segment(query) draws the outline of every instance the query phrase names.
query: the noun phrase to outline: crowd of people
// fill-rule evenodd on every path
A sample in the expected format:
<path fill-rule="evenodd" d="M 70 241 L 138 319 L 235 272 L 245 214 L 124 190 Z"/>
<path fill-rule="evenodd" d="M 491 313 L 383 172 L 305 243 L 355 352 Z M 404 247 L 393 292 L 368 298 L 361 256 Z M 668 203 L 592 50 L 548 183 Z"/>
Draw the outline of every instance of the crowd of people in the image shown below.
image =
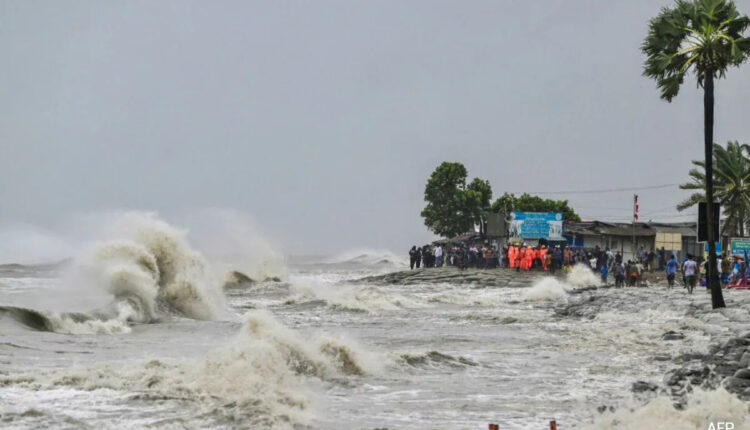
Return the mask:
<path fill-rule="evenodd" d="M 676 277 L 681 274 L 683 286 L 691 293 L 696 285 L 706 286 L 705 273 L 705 261 L 702 257 L 696 258 L 689 254 L 679 262 L 675 255 L 667 254 L 663 248 L 657 251 L 645 250 L 643 246 L 639 248 L 632 259 L 625 260 L 619 251 L 613 252 L 608 248 L 602 249 L 598 246 L 590 250 L 569 247 L 565 245 L 542 245 L 533 246 L 523 243 L 513 243 L 499 249 L 486 242 L 482 244 L 463 243 L 459 244 L 437 244 L 412 247 L 409 252 L 411 269 L 447 266 L 454 266 L 460 269 L 471 267 L 478 268 L 504 268 L 520 271 L 538 270 L 553 273 L 561 270 L 566 271 L 576 264 L 582 264 L 600 275 L 603 283 L 608 284 L 611 275 L 616 287 L 635 286 L 643 283 L 645 273 L 657 271 L 665 273 L 669 287 L 674 286 Z M 718 258 L 717 264 L 722 284 L 725 286 L 731 282 L 745 282 L 750 286 L 750 268 L 741 257 L 728 257 L 723 254 Z"/>
<path fill-rule="evenodd" d="M 444 265 L 453 266 L 463 269 L 468 267 L 483 268 L 507 268 L 522 271 L 540 270 L 554 272 L 567 269 L 576 264 L 582 264 L 589 267 L 593 270 L 600 271 L 605 267 L 608 273 L 616 263 L 622 263 L 622 257 L 619 252 L 613 253 L 607 248 L 602 250 L 598 247 L 588 251 L 578 248 L 573 248 L 563 245 L 548 246 L 544 244 L 533 246 L 523 243 L 513 243 L 500 249 L 486 242 L 479 245 L 471 243 L 447 245 L 436 244 L 419 247 L 413 246 L 409 252 L 411 269 L 423 267 L 427 268 L 440 267 Z"/>
<path fill-rule="evenodd" d="M 706 273 L 706 262 L 703 258 L 695 259 L 692 255 L 688 254 L 680 263 L 674 254 L 670 258 L 665 264 L 665 270 L 669 287 L 675 286 L 675 279 L 678 274 L 682 275 L 683 286 L 691 293 L 696 285 L 707 286 Z M 726 287 L 732 284 L 739 287 L 747 287 L 750 283 L 750 267 L 746 262 L 746 258 L 738 256 L 728 256 L 722 252 L 717 258 L 717 269 L 722 287 Z"/>

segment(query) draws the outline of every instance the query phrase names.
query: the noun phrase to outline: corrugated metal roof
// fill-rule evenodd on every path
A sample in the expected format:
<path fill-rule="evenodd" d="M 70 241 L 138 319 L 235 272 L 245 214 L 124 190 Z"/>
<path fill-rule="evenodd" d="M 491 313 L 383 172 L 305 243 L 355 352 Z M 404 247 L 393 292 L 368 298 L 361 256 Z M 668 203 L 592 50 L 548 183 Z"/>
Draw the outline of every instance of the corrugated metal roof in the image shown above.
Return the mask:
<path fill-rule="evenodd" d="M 657 232 L 672 233 L 678 233 L 684 236 L 697 236 L 697 222 L 682 222 L 680 223 L 649 223 L 649 226 Z"/>
<path fill-rule="evenodd" d="M 599 221 L 587 221 L 589 222 L 569 223 L 564 224 L 565 236 L 578 235 L 584 236 L 589 235 L 632 236 L 644 237 L 655 236 L 656 232 L 675 233 L 679 233 L 684 236 L 693 237 L 697 235 L 695 222 L 663 223 L 636 223 L 634 229 L 632 223 L 611 223 Z"/>

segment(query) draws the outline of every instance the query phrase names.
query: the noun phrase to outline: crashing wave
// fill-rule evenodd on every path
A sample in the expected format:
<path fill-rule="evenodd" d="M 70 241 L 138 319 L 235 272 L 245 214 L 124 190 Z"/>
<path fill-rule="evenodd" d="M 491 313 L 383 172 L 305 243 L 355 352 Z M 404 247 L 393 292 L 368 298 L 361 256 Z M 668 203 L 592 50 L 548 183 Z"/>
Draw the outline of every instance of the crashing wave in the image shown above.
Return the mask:
<path fill-rule="evenodd" d="M 429 351 L 429 352 L 418 354 L 401 354 L 398 359 L 398 362 L 413 367 L 440 367 L 444 366 L 451 367 L 457 367 L 476 366 L 479 364 L 467 357 L 456 357 L 437 351 Z"/>
<path fill-rule="evenodd" d="M 86 298 L 106 293 L 114 299 L 108 305 L 86 313 L 64 313 L 42 312 L 23 308 L 5 309 L 1 312 L 32 329 L 76 334 L 87 333 L 106 333 L 129 332 L 129 323 L 151 323 L 169 315 L 205 320 L 216 319 L 226 315 L 226 307 L 221 280 L 210 271 L 207 263 L 199 253 L 190 248 L 185 238 L 185 233 L 156 218 L 153 214 L 129 213 L 124 216 L 117 230 L 119 238 L 94 245 L 71 265 L 66 275 L 66 285 L 79 290 L 65 292 L 71 297 L 82 294 Z"/>
<path fill-rule="evenodd" d="M 356 250 L 337 255 L 325 261 L 325 264 L 359 266 L 371 266 L 394 267 L 408 267 L 408 258 L 403 256 L 398 255 L 386 250 Z"/>
<path fill-rule="evenodd" d="M 538 280 L 529 288 L 524 290 L 521 296 L 524 301 L 567 301 L 568 294 L 573 290 L 587 287 L 598 286 L 601 282 L 593 273 L 590 269 L 582 265 L 575 265 L 567 275 L 565 281 L 559 279 L 554 277 L 545 277 Z"/>
<path fill-rule="evenodd" d="M 375 286 L 363 286 L 342 284 L 332 285 L 321 282 L 308 282 L 298 279 L 292 283 L 291 290 L 294 294 L 288 303 L 296 303 L 323 302 L 332 308 L 345 311 L 374 313 L 380 311 L 392 311 L 407 308 L 420 307 L 417 302 L 401 295 L 391 293 Z"/>
<path fill-rule="evenodd" d="M 596 419 L 593 424 L 585 427 L 586 430 L 639 430 L 643 429 L 662 430 L 674 429 L 695 430 L 703 430 L 711 428 L 727 428 L 726 423 L 732 423 L 734 429 L 745 429 L 750 428 L 750 414 L 747 404 L 723 389 L 708 391 L 697 389 L 688 397 L 688 403 L 684 408 L 676 409 L 673 400 L 665 396 L 659 396 L 645 405 L 634 408 L 627 408 L 606 412 Z M 718 427 L 717 422 L 725 425 Z"/>
<path fill-rule="evenodd" d="M 232 422 L 232 427 L 253 428 L 295 428 L 299 425 L 309 425 L 315 416 L 313 409 L 315 395 L 308 386 L 308 377 L 335 383 L 347 378 L 378 372 L 380 359 L 371 356 L 352 341 L 319 334 L 310 337 L 285 327 L 266 311 L 253 311 L 245 315 L 245 321 L 239 333 L 224 347 L 210 352 L 204 360 L 192 361 L 153 360 L 135 365 L 109 365 L 92 367 L 0 374 L 0 386 L 16 386 L 34 390 L 50 390 L 60 387 L 91 391 L 101 389 L 109 389 L 129 393 L 137 393 L 143 399 L 158 399 L 162 402 L 171 400 L 190 403 L 191 407 L 179 409 L 192 411 L 194 418 L 213 417 L 218 420 Z"/>

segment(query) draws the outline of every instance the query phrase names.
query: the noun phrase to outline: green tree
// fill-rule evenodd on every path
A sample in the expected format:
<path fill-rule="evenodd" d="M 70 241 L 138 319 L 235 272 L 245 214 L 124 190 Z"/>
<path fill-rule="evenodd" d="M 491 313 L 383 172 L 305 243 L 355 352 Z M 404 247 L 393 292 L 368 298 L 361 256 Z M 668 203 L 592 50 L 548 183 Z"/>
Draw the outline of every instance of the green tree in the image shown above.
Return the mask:
<path fill-rule="evenodd" d="M 475 208 L 479 201 L 476 192 L 467 193 L 466 180 L 468 172 L 462 163 L 443 162 L 431 175 L 425 187 L 424 198 L 427 203 L 421 214 L 427 227 L 436 234 L 445 237 L 451 237 L 471 230 L 474 226 L 476 212 Z"/>
<path fill-rule="evenodd" d="M 694 71 L 698 85 L 704 89 L 704 159 L 706 170 L 705 192 L 707 201 L 713 202 L 713 171 L 714 79 L 724 77 L 729 66 L 740 66 L 750 54 L 750 40 L 743 34 L 750 24 L 748 16 L 741 16 L 732 0 L 677 0 L 672 8 L 663 8 L 658 16 L 650 20 L 648 33 L 641 48 L 646 57 L 643 74 L 648 77 L 655 79 L 663 99 L 670 101 L 677 95 L 686 75 Z M 713 231 L 712 211 L 708 209 L 708 282 L 710 286 L 713 308 L 725 307 L 716 269 L 716 255 L 714 246 L 717 232 Z"/>
<path fill-rule="evenodd" d="M 480 227 L 480 232 L 483 236 L 486 231 L 486 224 L 487 214 L 490 208 L 490 204 L 492 197 L 492 189 L 489 181 L 478 178 L 474 178 L 467 188 L 467 192 L 472 200 L 473 201 L 472 205 L 474 209 L 474 223 Z"/>
<path fill-rule="evenodd" d="M 579 222 L 581 220 L 579 216 L 568 204 L 568 200 L 558 200 L 546 199 L 525 193 L 518 197 L 510 193 L 505 193 L 495 201 L 491 206 L 490 210 L 493 212 L 503 212 L 508 213 L 513 211 L 532 212 L 560 212 L 563 216 L 563 220 L 568 221 L 575 221 Z"/>
<path fill-rule="evenodd" d="M 750 146 L 742 145 L 736 142 L 728 142 L 726 148 L 714 143 L 713 158 L 713 182 L 714 196 L 720 203 L 726 218 L 722 228 L 721 235 L 735 235 L 744 236 L 750 210 L 750 160 L 747 155 L 750 151 Z M 691 162 L 697 167 L 690 170 L 689 174 L 691 182 L 680 185 L 681 190 L 705 190 L 705 164 L 702 160 Z M 705 202 L 705 192 L 694 192 L 689 198 L 678 204 L 677 209 L 681 211 L 694 206 L 699 202 Z"/>

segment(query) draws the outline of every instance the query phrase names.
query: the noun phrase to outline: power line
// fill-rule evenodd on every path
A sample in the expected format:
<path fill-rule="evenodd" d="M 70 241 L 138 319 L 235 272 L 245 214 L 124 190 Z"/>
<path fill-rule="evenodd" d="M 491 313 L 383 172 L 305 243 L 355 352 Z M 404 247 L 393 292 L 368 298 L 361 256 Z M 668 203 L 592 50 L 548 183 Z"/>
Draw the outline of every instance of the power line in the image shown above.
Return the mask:
<path fill-rule="evenodd" d="M 680 184 L 661 184 L 663 185 L 658 185 L 638 187 L 617 188 L 607 189 L 583 190 L 557 191 L 544 191 L 528 192 L 529 191 L 522 192 L 516 191 L 510 192 L 517 194 L 522 193 L 543 195 L 544 194 L 585 194 L 602 193 L 619 192 L 660 189 L 678 186 Z"/>

